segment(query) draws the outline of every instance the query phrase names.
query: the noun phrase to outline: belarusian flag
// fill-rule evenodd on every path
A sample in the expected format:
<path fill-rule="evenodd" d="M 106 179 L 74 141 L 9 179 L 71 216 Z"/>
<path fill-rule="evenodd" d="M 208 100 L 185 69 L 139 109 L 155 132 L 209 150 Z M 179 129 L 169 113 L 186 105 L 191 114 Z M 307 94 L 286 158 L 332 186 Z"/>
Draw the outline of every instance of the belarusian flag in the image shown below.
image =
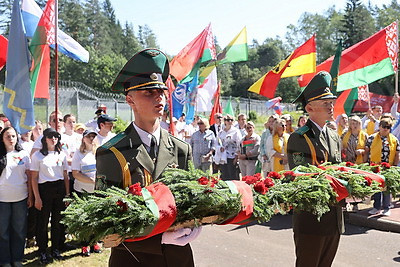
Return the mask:
<path fill-rule="evenodd" d="M 213 35 L 211 29 L 211 22 L 200 34 L 180 51 L 172 60 L 170 64 L 170 74 L 173 75 L 178 82 L 183 83 L 191 81 L 196 74 L 200 64 L 216 58 L 216 53 Z"/>
<path fill-rule="evenodd" d="M 397 22 L 393 22 L 393 23 L 366 39 L 350 47 L 342 52 L 337 89 L 337 92 L 371 83 L 387 76 L 394 74 L 397 69 L 398 37 L 397 36 Z M 333 57 L 331 57 L 317 67 L 316 72 L 299 77 L 298 82 L 301 87 L 305 87 L 314 76 L 317 73 L 322 70 L 329 71 L 333 61 Z"/>
<path fill-rule="evenodd" d="M 4 36 L 0 35 L 0 71 L 3 68 L 6 62 L 7 56 L 8 40 Z"/>
<path fill-rule="evenodd" d="M 344 114 L 350 115 L 352 112 L 354 107 L 358 100 L 366 102 L 370 101 L 369 100 L 369 94 L 368 85 L 364 85 L 355 88 L 346 90 L 341 93 L 337 99 L 335 104 L 334 113 L 334 118 L 335 118 L 340 115 L 346 113 Z"/>
<path fill-rule="evenodd" d="M 211 61 L 203 70 L 199 76 L 200 83 L 202 83 L 206 77 L 208 77 L 212 71 L 218 65 L 226 63 L 232 63 L 236 62 L 247 61 L 248 59 L 247 31 L 245 26 L 234 39 L 226 46 L 222 52 L 217 55 L 217 59 L 215 61 Z"/>
<path fill-rule="evenodd" d="M 315 72 L 316 60 L 316 49 L 315 34 L 312 37 L 299 47 L 293 51 L 291 55 L 290 55 L 257 81 L 247 90 L 255 93 L 265 96 L 269 98 L 273 98 L 275 94 L 276 88 L 278 84 L 281 77 L 288 77 L 300 75 L 306 73 Z"/>
<path fill-rule="evenodd" d="M 35 98 L 45 98 L 49 99 L 49 88 L 50 66 L 50 49 L 49 45 L 55 43 L 55 7 L 54 0 L 48 0 L 41 18 L 36 29 L 35 33 L 29 46 L 33 59 L 33 63 L 31 71 L 31 86 L 32 92 Z"/>

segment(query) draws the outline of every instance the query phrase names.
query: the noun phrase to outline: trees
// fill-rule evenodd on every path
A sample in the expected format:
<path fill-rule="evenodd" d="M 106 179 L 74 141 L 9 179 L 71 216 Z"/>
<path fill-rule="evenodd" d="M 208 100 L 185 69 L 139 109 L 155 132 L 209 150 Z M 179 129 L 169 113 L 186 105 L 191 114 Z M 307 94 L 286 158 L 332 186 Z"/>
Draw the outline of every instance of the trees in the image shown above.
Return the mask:
<path fill-rule="evenodd" d="M 343 26 L 340 32 L 344 33 L 344 40 L 343 45 L 345 49 L 359 42 L 373 34 L 376 30 L 375 23 L 370 11 L 361 3 L 361 0 L 347 0 L 343 21 Z"/>

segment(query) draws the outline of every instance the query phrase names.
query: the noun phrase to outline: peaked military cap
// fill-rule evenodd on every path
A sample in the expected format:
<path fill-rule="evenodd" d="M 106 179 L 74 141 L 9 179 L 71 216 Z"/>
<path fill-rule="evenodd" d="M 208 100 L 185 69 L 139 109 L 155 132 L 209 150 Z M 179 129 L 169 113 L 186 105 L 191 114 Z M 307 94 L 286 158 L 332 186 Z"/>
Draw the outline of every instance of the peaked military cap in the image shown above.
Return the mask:
<path fill-rule="evenodd" d="M 163 89 L 168 89 L 165 83 L 169 74 L 169 63 L 165 54 L 157 49 L 145 49 L 135 54 L 125 65 L 119 73 L 112 86 L 112 91 L 122 92 L 126 93 L 131 90 Z"/>
<path fill-rule="evenodd" d="M 302 92 L 293 102 L 301 102 L 304 108 L 309 102 L 317 100 L 332 99 L 338 98 L 334 95 L 333 95 L 330 89 L 331 80 L 332 80 L 331 76 L 327 71 L 322 71 L 317 73 Z"/>

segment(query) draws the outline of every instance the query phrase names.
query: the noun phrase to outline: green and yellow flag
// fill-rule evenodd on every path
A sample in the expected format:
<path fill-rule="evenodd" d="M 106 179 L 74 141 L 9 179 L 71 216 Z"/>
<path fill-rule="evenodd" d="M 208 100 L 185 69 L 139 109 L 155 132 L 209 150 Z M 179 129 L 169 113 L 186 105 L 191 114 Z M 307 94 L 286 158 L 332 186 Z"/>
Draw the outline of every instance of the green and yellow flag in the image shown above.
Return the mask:
<path fill-rule="evenodd" d="M 219 53 L 216 60 L 210 62 L 203 70 L 199 76 L 199 83 L 202 83 L 205 79 L 205 78 L 209 76 L 212 71 L 216 66 L 221 64 L 239 62 L 248 60 L 247 30 L 245 26 L 235 37 L 224 49 L 221 53 Z"/>

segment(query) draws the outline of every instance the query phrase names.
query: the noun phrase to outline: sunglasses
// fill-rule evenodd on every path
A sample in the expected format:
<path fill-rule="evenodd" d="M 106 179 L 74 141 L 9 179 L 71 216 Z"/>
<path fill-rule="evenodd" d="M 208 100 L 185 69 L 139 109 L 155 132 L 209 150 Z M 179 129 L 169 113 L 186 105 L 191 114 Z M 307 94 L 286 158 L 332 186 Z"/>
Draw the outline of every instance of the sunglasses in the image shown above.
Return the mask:
<path fill-rule="evenodd" d="M 198 125 L 204 125 L 204 123 L 203 122 L 199 122 L 199 123 L 196 124 Z"/>
<path fill-rule="evenodd" d="M 246 127 L 246 129 L 253 129 L 253 127 L 251 125 L 250 127 Z"/>
<path fill-rule="evenodd" d="M 381 125 L 382 128 L 385 129 L 391 129 L 391 126 L 386 125 L 386 126 Z"/>
<path fill-rule="evenodd" d="M 222 119 L 224 117 L 217 117 L 218 119 Z"/>
<path fill-rule="evenodd" d="M 59 118 L 58 121 L 59 122 L 63 122 L 63 119 Z M 55 123 L 56 121 L 56 119 L 52 119 L 54 120 L 51 122 Z"/>
<path fill-rule="evenodd" d="M 224 119 L 224 121 L 233 121 L 233 119 Z"/>
<path fill-rule="evenodd" d="M 52 135 L 46 136 L 46 138 L 51 139 L 55 137 L 55 138 L 59 139 L 60 138 L 59 135 L 54 134 Z"/>

